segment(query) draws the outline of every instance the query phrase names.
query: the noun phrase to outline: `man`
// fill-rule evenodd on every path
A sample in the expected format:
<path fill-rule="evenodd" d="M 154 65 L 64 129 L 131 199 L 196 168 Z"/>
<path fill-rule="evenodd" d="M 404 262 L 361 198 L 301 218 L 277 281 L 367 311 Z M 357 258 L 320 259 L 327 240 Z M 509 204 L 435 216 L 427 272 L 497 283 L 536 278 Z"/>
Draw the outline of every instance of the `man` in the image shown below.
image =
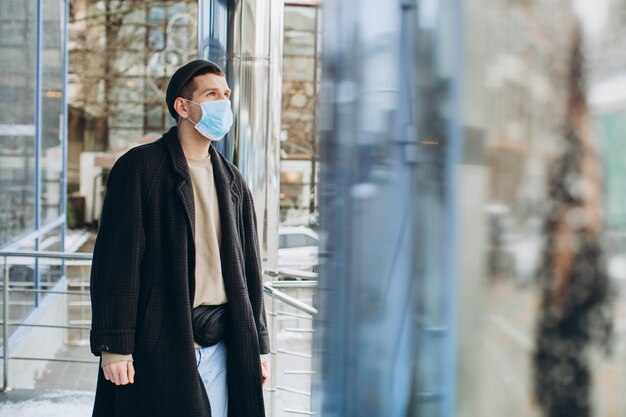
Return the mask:
<path fill-rule="evenodd" d="M 264 355 L 270 352 L 263 296 L 263 286 L 254 207 L 251 194 L 238 170 L 210 144 L 221 139 L 231 127 L 230 91 L 223 71 L 212 61 L 195 60 L 178 69 L 169 81 L 166 97 L 169 112 L 178 124 L 155 142 L 133 148 L 117 160 L 110 173 L 94 253 L 91 277 L 92 323 L 90 340 L 92 353 L 101 357 L 93 416 L 172 417 L 265 417 L 262 388 L 269 379 L 269 364 Z M 226 329 L 223 338 L 210 346 L 199 345 L 191 319 L 197 308 L 224 305 Z"/>

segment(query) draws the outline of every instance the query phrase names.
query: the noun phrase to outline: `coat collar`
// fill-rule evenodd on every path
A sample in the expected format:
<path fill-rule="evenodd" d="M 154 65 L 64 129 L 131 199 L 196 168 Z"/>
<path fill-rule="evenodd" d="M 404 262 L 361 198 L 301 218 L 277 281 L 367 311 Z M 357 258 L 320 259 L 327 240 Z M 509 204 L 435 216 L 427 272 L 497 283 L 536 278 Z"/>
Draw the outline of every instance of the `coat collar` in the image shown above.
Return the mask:
<path fill-rule="evenodd" d="M 177 134 L 177 127 L 175 126 L 164 134 L 163 138 L 171 160 L 174 171 L 184 179 L 188 180 L 190 175 L 188 165 Z"/>
<path fill-rule="evenodd" d="M 177 132 L 177 127 L 175 126 L 164 134 L 163 138 L 167 148 L 174 171 L 185 181 L 190 181 L 190 175 L 188 166 Z M 209 151 L 215 175 L 222 180 L 227 182 L 229 186 L 235 181 L 236 175 L 228 162 L 222 154 L 214 148 L 213 142 L 210 144 Z"/>

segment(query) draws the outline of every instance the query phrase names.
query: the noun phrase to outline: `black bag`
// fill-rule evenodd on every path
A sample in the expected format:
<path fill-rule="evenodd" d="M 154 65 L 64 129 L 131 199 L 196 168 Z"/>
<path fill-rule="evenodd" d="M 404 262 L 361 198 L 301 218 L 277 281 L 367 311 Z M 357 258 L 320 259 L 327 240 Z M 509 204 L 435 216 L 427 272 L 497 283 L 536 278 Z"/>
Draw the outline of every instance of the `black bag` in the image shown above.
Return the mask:
<path fill-rule="evenodd" d="M 193 309 L 192 324 L 194 341 L 203 347 L 215 345 L 224 338 L 226 326 L 226 307 L 224 303 L 221 305 L 202 305 Z"/>

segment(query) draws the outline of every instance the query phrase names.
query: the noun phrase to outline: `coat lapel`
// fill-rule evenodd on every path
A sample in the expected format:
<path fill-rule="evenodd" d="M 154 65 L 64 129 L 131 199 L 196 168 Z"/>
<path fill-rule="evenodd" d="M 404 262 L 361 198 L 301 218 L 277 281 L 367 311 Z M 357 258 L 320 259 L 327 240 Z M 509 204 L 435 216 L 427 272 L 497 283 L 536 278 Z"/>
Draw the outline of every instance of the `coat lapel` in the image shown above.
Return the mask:
<path fill-rule="evenodd" d="M 239 199 L 240 193 L 235 184 L 235 176 L 233 171 L 224 157 L 215 148 L 212 143 L 209 149 L 214 175 L 214 179 L 219 203 L 222 204 L 226 203 L 226 207 L 230 208 L 230 210 L 225 210 L 226 214 L 234 208 L 227 203 L 231 202 L 236 203 Z M 220 209 L 220 214 L 222 213 Z"/>
<path fill-rule="evenodd" d="M 177 192 L 182 202 L 189 227 L 191 231 L 191 235 L 195 243 L 195 208 L 192 185 L 188 165 L 177 134 L 177 127 L 172 127 L 164 136 L 164 141 L 170 157 L 174 171 L 179 175 L 179 181 L 177 185 Z"/>

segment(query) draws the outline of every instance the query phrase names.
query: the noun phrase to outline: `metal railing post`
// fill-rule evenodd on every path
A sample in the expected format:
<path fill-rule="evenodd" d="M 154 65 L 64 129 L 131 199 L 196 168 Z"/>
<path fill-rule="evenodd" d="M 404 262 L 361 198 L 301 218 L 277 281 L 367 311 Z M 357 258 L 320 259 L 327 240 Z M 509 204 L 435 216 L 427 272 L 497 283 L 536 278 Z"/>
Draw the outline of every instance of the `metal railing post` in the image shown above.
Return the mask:
<path fill-rule="evenodd" d="M 278 330 L 276 327 L 277 325 L 277 304 L 276 297 L 271 297 L 272 301 L 271 329 L 271 341 L 270 345 L 271 347 L 270 351 L 272 360 L 271 361 L 272 368 L 271 373 L 271 403 L 270 407 L 271 417 L 275 417 L 276 413 L 276 395 L 277 381 L 276 379 L 278 374 L 277 370 L 278 366 L 277 361 L 277 352 L 276 343 L 277 337 L 276 337 Z"/>
<path fill-rule="evenodd" d="M 9 321 L 9 279 L 8 258 L 6 255 L 4 258 L 3 305 L 3 381 L 2 391 L 5 392 L 10 391 L 9 382 L 9 337 L 8 333 Z"/>

